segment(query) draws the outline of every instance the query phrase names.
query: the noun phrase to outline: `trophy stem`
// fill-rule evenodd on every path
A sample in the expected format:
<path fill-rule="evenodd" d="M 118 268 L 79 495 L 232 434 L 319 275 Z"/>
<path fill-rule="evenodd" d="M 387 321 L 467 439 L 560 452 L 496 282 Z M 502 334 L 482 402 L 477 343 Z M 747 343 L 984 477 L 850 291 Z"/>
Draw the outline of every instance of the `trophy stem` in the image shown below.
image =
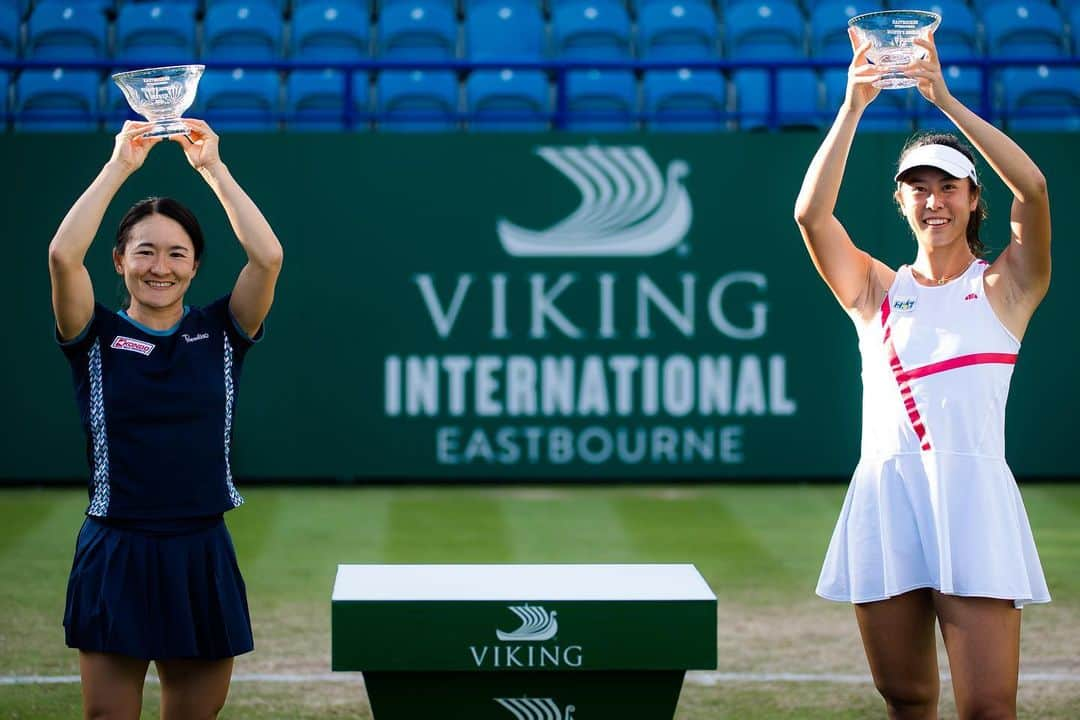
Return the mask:
<path fill-rule="evenodd" d="M 141 136 L 145 138 L 160 137 L 166 137 L 174 135 L 185 135 L 189 134 L 189 129 L 177 116 L 176 118 L 162 119 L 154 121 L 152 128 Z"/>
<path fill-rule="evenodd" d="M 918 81 L 899 72 L 889 72 L 882 75 L 871 84 L 875 87 L 883 89 L 900 89 L 914 87 Z"/>

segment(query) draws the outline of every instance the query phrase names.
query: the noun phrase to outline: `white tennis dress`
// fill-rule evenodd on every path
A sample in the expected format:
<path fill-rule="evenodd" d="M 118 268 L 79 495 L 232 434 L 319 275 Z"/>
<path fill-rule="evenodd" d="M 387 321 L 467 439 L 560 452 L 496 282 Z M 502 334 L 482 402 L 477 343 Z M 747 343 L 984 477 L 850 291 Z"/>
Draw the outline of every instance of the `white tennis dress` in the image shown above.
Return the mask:
<path fill-rule="evenodd" d="M 816 593 L 827 599 L 857 603 L 881 600 L 918 588 L 935 588 L 946 594 L 1011 599 L 1017 608 L 1026 603 L 1049 602 L 1050 598 L 1022 499 L 1004 456 L 1004 416 L 1009 385 L 1020 344 L 995 315 L 985 295 L 983 277 L 987 262 L 975 261 L 962 276 L 941 286 L 919 286 L 907 265 L 900 268 L 879 313 L 858 328 L 864 397 L 861 454 L 824 561 Z"/>

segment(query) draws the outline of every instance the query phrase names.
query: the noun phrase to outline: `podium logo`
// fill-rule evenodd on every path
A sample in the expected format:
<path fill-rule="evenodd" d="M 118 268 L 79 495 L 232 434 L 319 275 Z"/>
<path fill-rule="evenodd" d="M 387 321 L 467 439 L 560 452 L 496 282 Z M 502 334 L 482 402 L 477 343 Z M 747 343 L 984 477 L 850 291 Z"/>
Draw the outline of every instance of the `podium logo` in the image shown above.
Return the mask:
<path fill-rule="evenodd" d="M 518 720 L 574 720 L 575 706 L 569 705 L 562 711 L 552 698 L 524 698 L 496 698 L 495 702 L 508 710 Z"/>
<path fill-rule="evenodd" d="M 521 627 L 511 632 L 496 631 L 497 638 L 502 641 L 542 641 L 550 639 L 556 635 L 558 628 L 555 610 L 549 613 L 542 607 L 532 607 L 526 604 L 522 606 L 512 606 L 508 608 L 521 620 Z"/>
<path fill-rule="evenodd" d="M 524 668 L 581 668 L 583 663 L 583 647 L 579 645 L 564 645 L 544 643 L 557 635 L 558 627 L 555 611 L 548 612 L 543 607 L 526 605 L 508 607 L 521 621 L 521 627 L 509 632 L 496 629 L 496 638 L 504 644 L 468 646 L 475 667 L 501 669 Z"/>
<path fill-rule="evenodd" d="M 689 230 L 692 220 L 691 201 L 682 181 L 689 172 L 689 165 L 681 160 L 671 161 L 663 175 L 644 147 L 608 147 L 590 146 L 585 148 L 567 147 L 540 147 L 535 152 L 569 179 L 581 194 L 580 204 L 570 215 L 545 230 L 537 231 L 521 227 L 505 219 L 499 219 L 496 229 L 503 247 L 510 255 L 524 257 L 636 257 L 657 255 L 679 244 Z"/>

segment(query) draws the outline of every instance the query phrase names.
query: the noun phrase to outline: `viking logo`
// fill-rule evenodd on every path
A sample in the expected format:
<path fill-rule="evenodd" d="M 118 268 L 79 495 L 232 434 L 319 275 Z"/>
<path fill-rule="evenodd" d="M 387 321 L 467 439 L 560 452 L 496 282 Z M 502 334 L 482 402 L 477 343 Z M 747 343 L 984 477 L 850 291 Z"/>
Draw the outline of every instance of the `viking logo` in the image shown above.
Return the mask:
<path fill-rule="evenodd" d="M 549 698 L 495 698 L 496 702 L 508 710 L 518 720 L 573 720 L 575 707 L 571 705 L 567 706 L 565 712 L 560 709 L 553 699 Z"/>
<path fill-rule="evenodd" d="M 505 219 L 498 220 L 497 232 L 504 248 L 510 255 L 526 257 L 584 256 L 601 257 L 657 255 L 679 244 L 688 232 L 692 219 L 692 206 L 682 180 L 689 172 L 689 165 L 681 160 L 671 161 L 664 176 L 643 147 L 608 147 L 590 146 L 585 148 L 565 147 L 539 147 L 536 153 L 567 177 L 580 191 L 582 198 L 579 206 L 572 214 L 545 230 L 536 231 L 523 228 Z"/>
<path fill-rule="evenodd" d="M 548 613 L 543 607 L 532 607 L 526 604 L 522 606 L 512 606 L 508 608 L 522 621 L 521 627 L 511 632 L 496 631 L 497 638 L 502 641 L 544 641 L 552 638 L 556 635 L 558 628 L 555 611 Z"/>

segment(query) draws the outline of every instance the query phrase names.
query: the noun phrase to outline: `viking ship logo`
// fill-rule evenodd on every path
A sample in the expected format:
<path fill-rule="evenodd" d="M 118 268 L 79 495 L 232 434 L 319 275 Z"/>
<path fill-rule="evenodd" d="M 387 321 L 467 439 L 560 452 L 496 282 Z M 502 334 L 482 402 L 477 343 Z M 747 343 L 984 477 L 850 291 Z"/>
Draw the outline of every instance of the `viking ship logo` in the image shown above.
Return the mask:
<path fill-rule="evenodd" d="M 545 230 L 537 231 L 523 228 L 505 219 L 499 219 L 496 229 L 504 249 L 511 255 L 525 257 L 585 256 L 600 257 L 657 255 L 678 245 L 689 230 L 693 218 L 689 194 L 681 182 L 689 173 L 689 165 L 681 160 L 671 161 L 663 175 L 644 147 L 584 147 L 539 147 L 536 153 L 572 181 L 582 195 L 580 205 L 567 217 Z"/>
<path fill-rule="evenodd" d="M 569 705 L 563 712 L 552 698 L 524 698 L 495 698 L 495 702 L 508 710 L 518 720 L 574 720 L 574 705 Z"/>
<path fill-rule="evenodd" d="M 521 627 L 511 632 L 496 631 L 497 638 L 502 641 L 544 641 L 552 638 L 556 635 L 558 628 L 555 610 L 549 613 L 542 607 L 526 605 L 520 606 L 510 606 L 509 608 L 521 621 Z"/>

